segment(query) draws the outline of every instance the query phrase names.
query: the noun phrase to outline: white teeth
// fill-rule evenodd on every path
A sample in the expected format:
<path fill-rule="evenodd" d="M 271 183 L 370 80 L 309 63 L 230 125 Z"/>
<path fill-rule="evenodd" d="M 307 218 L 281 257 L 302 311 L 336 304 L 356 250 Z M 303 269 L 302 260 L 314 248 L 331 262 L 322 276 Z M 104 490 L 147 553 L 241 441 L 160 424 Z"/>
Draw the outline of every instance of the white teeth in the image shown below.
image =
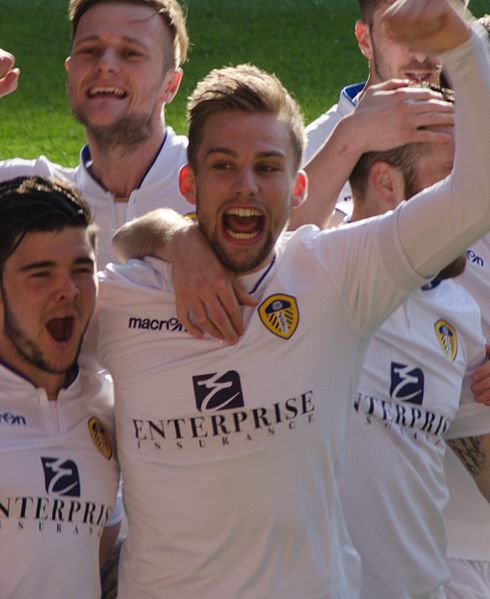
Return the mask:
<path fill-rule="evenodd" d="M 261 212 L 259 210 L 251 208 L 232 208 L 228 210 L 227 210 L 226 214 L 229 215 L 241 217 L 246 217 L 261 216 Z"/>
<path fill-rule="evenodd" d="M 257 234 L 256 232 L 253 233 L 235 232 L 229 229 L 226 230 L 226 231 L 229 237 L 239 240 L 249 240 L 255 238 Z"/>
<path fill-rule="evenodd" d="M 126 94 L 123 90 L 113 87 L 95 87 L 90 90 L 90 95 L 94 95 L 100 93 L 108 94 L 112 94 L 118 96 L 118 97 L 122 97 Z"/>

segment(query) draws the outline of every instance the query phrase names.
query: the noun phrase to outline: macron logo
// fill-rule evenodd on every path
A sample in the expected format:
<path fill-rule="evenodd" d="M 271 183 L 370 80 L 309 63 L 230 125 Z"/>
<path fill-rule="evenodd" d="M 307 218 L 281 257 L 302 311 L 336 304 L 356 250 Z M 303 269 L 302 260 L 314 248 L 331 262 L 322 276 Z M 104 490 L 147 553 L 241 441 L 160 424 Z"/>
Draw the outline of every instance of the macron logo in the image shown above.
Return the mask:
<path fill-rule="evenodd" d="M 484 267 L 485 263 L 482 257 L 477 254 L 476 254 L 471 248 L 466 251 L 466 256 L 468 260 L 472 263 L 478 265 L 476 266 Z"/>
<path fill-rule="evenodd" d="M 26 420 L 24 416 L 20 415 L 13 414 L 9 412 L 0 413 L 0 424 L 4 423 L 10 425 L 24 426 L 27 424 Z"/>
<path fill-rule="evenodd" d="M 143 318 L 131 316 L 129 318 L 128 329 L 174 332 L 186 332 L 186 330 L 182 323 L 175 317 L 173 317 L 167 320 L 147 318 Z"/>

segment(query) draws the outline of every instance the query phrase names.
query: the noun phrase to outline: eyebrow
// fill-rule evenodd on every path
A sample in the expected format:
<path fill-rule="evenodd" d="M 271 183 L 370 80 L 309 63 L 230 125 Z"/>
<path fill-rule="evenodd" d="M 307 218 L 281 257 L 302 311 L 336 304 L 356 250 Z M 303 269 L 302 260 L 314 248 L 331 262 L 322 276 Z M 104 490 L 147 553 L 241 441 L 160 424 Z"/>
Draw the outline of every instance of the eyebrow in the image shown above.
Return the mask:
<path fill-rule="evenodd" d="M 34 270 L 50 268 L 54 268 L 58 266 L 57 262 L 53 261 L 45 260 L 47 261 L 32 262 L 25 265 L 19 268 L 19 272 L 28 272 Z M 93 267 L 95 263 L 94 259 L 87 257 L 79 257 L 73 261 L 72 265 L 89 265 Z"/>
<path fill-rule="evenodd" d="M 237 156 L 237 153 L 230 149 L 225 147 L 221 147 L 213 147 L 209 149 L 206 153 L 206 157 L 216 153 L 219 153 L 231 156 Z M 270 150 L 268 151 L 258 152 L 255 157 L 264 158 L 271 157 L 286 158 L 286 153 L 281 151 L 275 150 Z"/>
<path fill-rule="evenodd" d="M 103 40 L 100 36 L 96 35 L 88 35 L 84 37 L 75 41 L 73 45 L 74 47 L 80 44 L 83 44 L 89 42 L 103 42 Z M 128 43 L 138 46 L 142 48 L 148 48 L 145 44 L 136 38 L 129 36 L 123 36 L 121 41 Z"/>

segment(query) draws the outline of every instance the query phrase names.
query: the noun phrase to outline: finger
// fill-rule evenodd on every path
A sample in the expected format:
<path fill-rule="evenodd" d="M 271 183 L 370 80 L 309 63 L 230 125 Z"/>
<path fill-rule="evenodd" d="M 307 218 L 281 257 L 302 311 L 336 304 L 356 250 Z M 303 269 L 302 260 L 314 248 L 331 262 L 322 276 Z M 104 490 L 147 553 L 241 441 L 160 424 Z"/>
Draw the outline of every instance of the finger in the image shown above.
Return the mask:
<path fill-rule="evenodd" d="M 5 96 L 13 92 L 17 89 L 20 72 L 20 69 L 14 69 L 9 72 L 2 78 L 0 78 L 0 97 Z"/>
<path fill-rule="evenodd" d="M 208 321 L 200 323 L 200 325 L 204 331 L 210 335 L 211 336 L 221 341 L 228 341 L 223 336 L 220 330 L 215 326 L 211 320 L 208 320 Z"/>
<path fill-rule="evenodd" d="M 0 50 L 0 77 L 4 77 L 8 72 L 12 70 L 15 64 L 15 57 L 10 53 L 4 50 Z"/>
<path fill-rule="evenodd" d="M 207 316 L 206 320 L 198 323 L 202 327 L 212 327 L 219 333 L 219 338 L 223 339 L 230 344 L 235 344 L 238 340 L 243 331 L 239 306 L 233 294 L 229 294 L 225 299 L 226 304 L 215 296 L 210 296 L 209 300 L 205 302 L 205 309 Z M 216 337 L 218 337 L 215 333 L 211 333 Z M 206 328 L 207 332 L 210 331 Z"/>
<path fill-rule="evenodd" d="M 242 315 L 239 299 L 235 293 L 233 287 L 223 291 L 219 298 L 220 300 L 220 309 L 216 316 L 212 313 L 212 320 L 221 330 L 228 343 L 236 343 L 239 337 L 243 334 L 244 330 Z"/>
<path fill-rule="evenodd" d="M 451 134 L 447 132 L 428 129 L 421 129 L 414 127 L 414 128 L 405 130 L 400 136 L 398 145 L 402 145 L 410 143 L 431 144 L 431 143 L 440 144 L 448 143 L 454 138 Z"/>
<path fill-rule="evenodd" d="M 486 362 L 476 369 L 472 374 L 472 379 L 475 384 L 479 384 L 482 389 L 484 384 L 490 389 L 490 361 L 486 361 Z"/>
<path fill-rule="evenodd" d="M 252 295 L 245 290 L 243 286 L 239 281 L 235 279 L 233 283 L 233 288 L 239 304 L 248 306 L 252 307 L 256 307 L 258 304 L 258 300 Z"/>
<path fill-rule="evenodd" d="M 215 296 L 211 295 L 207 300 L 200 299 L 200 302 L 195 304 L 190 312 L 193 324 L 201 330 L 220 340 L 236 338 L 236 333 L 234 332 L 222 307 Z"/>
<path fill-rule="evenodd" d="M 180 302 L 176 300 L 176 305 L 178 306 L 177 313 L 177 317 L 180 322 L 190 334 L 197 338 L 202 338 L 204 333 L 193 321 L 191 315 L 191 310 L 186 307 L 183 307 Z"/>
<path fill-rule="evenodd" d="M 480 403 L 487 405 L 490 405 L 490 390 L 487 390 L 479 392 L 474 392 L 472 386 L 472 390 L 475 402 Z"/>

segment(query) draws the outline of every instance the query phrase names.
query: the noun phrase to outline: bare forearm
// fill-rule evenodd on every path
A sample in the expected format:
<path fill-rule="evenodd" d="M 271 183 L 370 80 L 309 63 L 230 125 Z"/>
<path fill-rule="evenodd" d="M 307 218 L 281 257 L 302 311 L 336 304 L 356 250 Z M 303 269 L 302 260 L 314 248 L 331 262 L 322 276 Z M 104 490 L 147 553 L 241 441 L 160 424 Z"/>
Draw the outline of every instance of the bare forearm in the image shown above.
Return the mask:
<path fill-rule="evenodd" d="M 315 224 L 321 228 L 326 227 L 334 209 L 336 200 L 363 150 L 360 146 L 356 137 L 352 132 L 352 127 L 355 117 L 349 116 L 343 118 L 336 126 L 324 145 L 309 163 L 305 167 L 308 177 L 308 193 L 307 200 L 297 209 L 293 211 L 289 229 L 295 229 L 304 224 Z"/>
<path fill-rule="evenodd" d="M 185 233 L 189 228 L 197 227 L 191 220 L 170 209 L 162 208 L 151 212 L 142 217 L 132 220 L 121 227 L 113 237 L 113 248 L 120 260 L 125 261 L 134 258 L 138 259 L 147 256 L 154 256 L 166 260 L 171 261 L 169 246 L 169 241 Z"/>
<path fill-rule="evenodd" d="M 483 496 L 490 502 L 490 434 L 481 436 L 461 438 L 448 441 L 448 443 L 468 471 L 472 476 Z"/>

